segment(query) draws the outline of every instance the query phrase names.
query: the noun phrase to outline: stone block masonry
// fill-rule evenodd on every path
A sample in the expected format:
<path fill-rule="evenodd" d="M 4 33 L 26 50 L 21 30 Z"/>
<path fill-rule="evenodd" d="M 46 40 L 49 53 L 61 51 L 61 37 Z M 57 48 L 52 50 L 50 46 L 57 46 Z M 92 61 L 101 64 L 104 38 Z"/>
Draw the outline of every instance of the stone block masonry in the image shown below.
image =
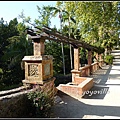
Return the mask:
<path fill-rule="evenodd" d="M 56 88 L 59 90 L 77 99 L 82 97 L 84 92 L 91 89 L 93 86 L 94 85 L 93 78 L 78 77 L 77 76 L 77 80 L 76 78 L 74 82 L 70 82 L 66 84 L 61 84 Z"/>
<path fill-rule="evenodd" d="M 31 92 L 35 90 L 34 88 L 34 84 L 36 86 L 34 83 L 32 86 L 31 84 L 31 87 L 26 88 L 25 86 L 21 86 L 21 87 L 9 90 L 3 91 L 0 92 L 0 118 L 27 118 L 31 117 L 30 118 L 34 116 L 35 115 L 34 110 L 35 112 L 33 105 L 32 107 L 33 102 L 32 104 L 29 99 L 27 97 L 27 93 Z M 54 98 L 54 96 L 57 92 L 56 86 L 55 88 L 54 86 L 54 82 L 55 78 L 51 79 L 53 80 L 48 81 L 42 85 L 40 86 L 39 84 L 39 87 L 41 87 L 41 91 L 42 90 L 49 95 L 50 98 Z"/>
<path fill-rule="evenodd" d="M 0 118 L 22 118 L 22 117 L 24 118 L 31 117 L 30 112 L 31 114 L 31 112 L 30 108 L 32 107 L 30 103 L 30 102 L 27 97 L 27 93 L 33 91 L 33 89 L 31 89 L 25 90 L 27 89 L 23 86 L 21 87 L 9 90 L 3 91 L 0 92 Z"/>

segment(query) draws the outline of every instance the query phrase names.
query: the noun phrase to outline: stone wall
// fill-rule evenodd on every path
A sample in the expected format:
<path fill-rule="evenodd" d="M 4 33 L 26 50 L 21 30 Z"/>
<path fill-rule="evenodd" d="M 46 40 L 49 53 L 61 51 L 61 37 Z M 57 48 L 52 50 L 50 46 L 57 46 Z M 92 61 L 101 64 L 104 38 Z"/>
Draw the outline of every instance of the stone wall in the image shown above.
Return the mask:
<path fill-rule="evenodd" d="M 20 118 L 25 117 L 28 118 L 26 117 L 31 117 L 34 116 L 30 113 L 32 113 L 32 109 L 30 109 L 32 106 L 31 102 L 29 102 L 31 101 L 27 99 L 27 93 L 33 90 L 29 90 L 21 89 L 24 87 L 19 87 L 21 88 L 11 89 L 13 90 L 1 91 L 0 94 L 0 118 L 17 118 L 15 117 Z"/>
<path fill-rule="evenodd" d="M 35 117 L 35 107 L 33 107 L 31 102 L 27 97 L 27 93 L 31 92 L 32 91 L 36 89 L 31 89 L 27 88 L 27 89 L 23 86 L 15 89 L 5 91 L 1 91 L 0 94 L 0 118 L 28 118 Z M 54 82 L 55 78 L 51 81 L 47 82 L 42 86 L 40 86 L 43 91 L 49 95 L 51 96 L 49 97 L 55 97 L 53 96 L 57 93 L 57 89 L 54 86 Z"/>
<path fill-rule="evenodd" d="M 41 86 L 41 87 L 45 93 L 48 93 L 46 94 L 53 98 L 57 92 L 57 90 L 54 84 L 55 78 L 54 76 L 53 79 L 43 84 L 43 86 Z"/>

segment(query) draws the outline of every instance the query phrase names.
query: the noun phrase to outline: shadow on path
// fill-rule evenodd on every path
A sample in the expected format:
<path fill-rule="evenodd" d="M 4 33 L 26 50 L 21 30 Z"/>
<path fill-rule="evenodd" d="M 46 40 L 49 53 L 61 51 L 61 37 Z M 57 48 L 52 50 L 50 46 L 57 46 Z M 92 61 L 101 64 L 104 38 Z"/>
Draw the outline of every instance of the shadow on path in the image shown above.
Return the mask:
<path fill-rule="evenodd" d="M 105 116 L 119 116 L 120 118 L 120 112 L 119 114 L 120 108 L 120 107 L 116 106 L 106 106 L 96 105 L 92 105 L 86 104 L 76 99 L 75 99 L 72 97 L 60 91 L 59 90 L 59 95 L 61 99 L 62 97 L 62 101 L 56 104 L 53 108 L 55 116 L 55 118 L 83 118 L 83 116 L 88 115 L 93 115 L 102 116 L 100 117 Z"/>
<path fill-rule="evenodd" d="M 109 78 L 109 74 L 112 68 L 112 66 L 110 65 L 106 65 L 102 67 L 103 68 L 98 70 L 94 73 L 92 73 L 94 74 L 89 77 L 95 78 L 94 79 L 95 84 L 103 84 L 104 85 L 107 81 Z"/>
<path fill-rule="evenodd" d="M 54 106 L 53 107 L 54 112 L 55 116 L 55 118 L 82 118 L 86 115 L 94 115 L 103 117 L 104 116 L 116 116 L 120 117 L 120 107 L 118 104 L 118 106 L 115 104 L 111 104 L 113 99 L 113 103 L 115 102 L 114 99 L 116 100 L 118 98 L 113 98 L 114 94 L 114 84 L 115 85 L 119 86 L 120 84 L 114 83 L 108 82 L 109 80 L 114 81 L 113 78 L 116 80 L 120 75 L 115 73 L 113 74 L 110 73 L 114 73 L 110 71 L 116 70 L 118 71 L 119 66 L 113 65 L 115 66 L 110 65 L 106 65 L 102 67 L 103 68 L 98 70 L 89 77 L 95 78 L 94 79 L 94 86 L 90 89 L 92 90 L 86 91 L 86 92 L 84 96 L 79 100 L 76 99 L 60 91 L 58 91 L 58 95 L 61 99 L 61 101 Z M 112 86 L 112 89 L 113 91 L 110 91 L 111 94 L 107 96 L 107 97 L 104 101 L 105 96 L 109 93 L 109 89 L 111 90 L 110 86 Z M 87 104 L 83 102 L 87 100 L 88 103 Z M 116 92 L 118 88 L 118 92 L 119 91 L 119 87 L 117 87 Z M 119 103 L 119 100 L 117 100 L 117 104 Z M 109 98 L 111 98 L 111 102 L 110 100 Z M 120 96 L 115 96 L 118 97 Z M 101 102 L 103 103 L 100 103 Z"/>

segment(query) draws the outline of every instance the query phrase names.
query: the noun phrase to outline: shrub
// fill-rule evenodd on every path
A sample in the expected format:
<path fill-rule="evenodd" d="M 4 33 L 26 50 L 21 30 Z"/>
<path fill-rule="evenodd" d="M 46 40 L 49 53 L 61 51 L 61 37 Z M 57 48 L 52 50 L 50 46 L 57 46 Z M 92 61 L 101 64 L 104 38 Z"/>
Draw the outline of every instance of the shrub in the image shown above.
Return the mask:
<path fill-rule="evenodd" d="M 28 99 L 30 99 L 33 103 L 33 104 L 36 109 L 35 111 L 37 111 L 35 113 L 36 117 L 44 118 L 49 117 L 50 117 L 50 112 L 52 111 L 50 111 L 52 106 L 54 102 L 53 103 L 53 98 L 49 98 L 51 97 L 49 96 L 41 90 L 36 89 L 36 90 L 31 92 L 26 95 L 28 95 Z"/>
<path fill-rule="evenodd" d="M 106 65 L 107 64 L 111 65 L 113 62 L 114 56 L 112 55 L 106 55 L 105 58 Z"/>

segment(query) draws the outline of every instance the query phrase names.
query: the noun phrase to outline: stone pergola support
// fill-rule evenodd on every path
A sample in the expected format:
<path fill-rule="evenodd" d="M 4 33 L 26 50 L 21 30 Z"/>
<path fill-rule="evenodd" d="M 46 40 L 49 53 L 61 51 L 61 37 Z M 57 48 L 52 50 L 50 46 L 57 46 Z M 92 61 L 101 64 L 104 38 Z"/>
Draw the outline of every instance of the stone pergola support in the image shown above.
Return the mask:
<path fill-rule="evenodd" d="M 92 63 L 92 51 L 88 51 L 88 65 L 91 65 Z"/>
<path fill-rule="evenodd" d="M 44 55 L 45 44 L 44 46 L 45 39 L 39 39 L 41 38 L 34 40 L 33 46 L 34 48 L 34 56 L 40 56 Z"/>
<path fill-rule="evenodd" d="M 98 63 L 99 59 L 99 55 L 100 54 L 96 53 L 96 60 Z"/>
<path fill-rule="evenodd" d="M 99 66 L 102 67 L 103 63 L 102 54 L 100 54 L 99 57 Z"/>
<path fill-rule="evenodd" d="M 74 69 L 70 72 L 72 72 L 72 80 L 73 82 L 76 76 L 79 77 L 80 77 L 80 75 L 81 71 L 79 70 L 80 66 L 79 52 L 80 51 L 79 48 L 74 48 Z"/>
<path fill-rule="evenodd" d="M 88 49 L 88 65 L 90 66 L 88 72 L 89 72 L 88 74 L 89 76 L 92 72 L 92 65 L 91 67 L 92 61 L 92 51 L 89 51 Z"/>
<path fill-rule="evenodd" d="M 79 48 L 74 48 L 74 70 L 79 70 L 80 65 L 79 52 Z"/>
<path fill-rule="evenodd" d="M 45 39 L 44 39 L 41 37 L 35 36 L 31 39 L 33 40 L 33 44 L 34 50 L 33 48 L 34 52 L 33 50 L 34 55 L 32 56 L 24 56 L 24 58 L 22 59 L 25 63 L 25 78 L 26 79 L 22 80 L 24 86 L 29 86 L 31 87 L 35 85 L 39 86 L 40 88 L 41 89 L 52 97 L 56 94 L 56 90 L 54 85 L 55 77 L 53 77 L 53 57 L 50 55 L 44 55 L 45 44 L 44 46 Z"/>

